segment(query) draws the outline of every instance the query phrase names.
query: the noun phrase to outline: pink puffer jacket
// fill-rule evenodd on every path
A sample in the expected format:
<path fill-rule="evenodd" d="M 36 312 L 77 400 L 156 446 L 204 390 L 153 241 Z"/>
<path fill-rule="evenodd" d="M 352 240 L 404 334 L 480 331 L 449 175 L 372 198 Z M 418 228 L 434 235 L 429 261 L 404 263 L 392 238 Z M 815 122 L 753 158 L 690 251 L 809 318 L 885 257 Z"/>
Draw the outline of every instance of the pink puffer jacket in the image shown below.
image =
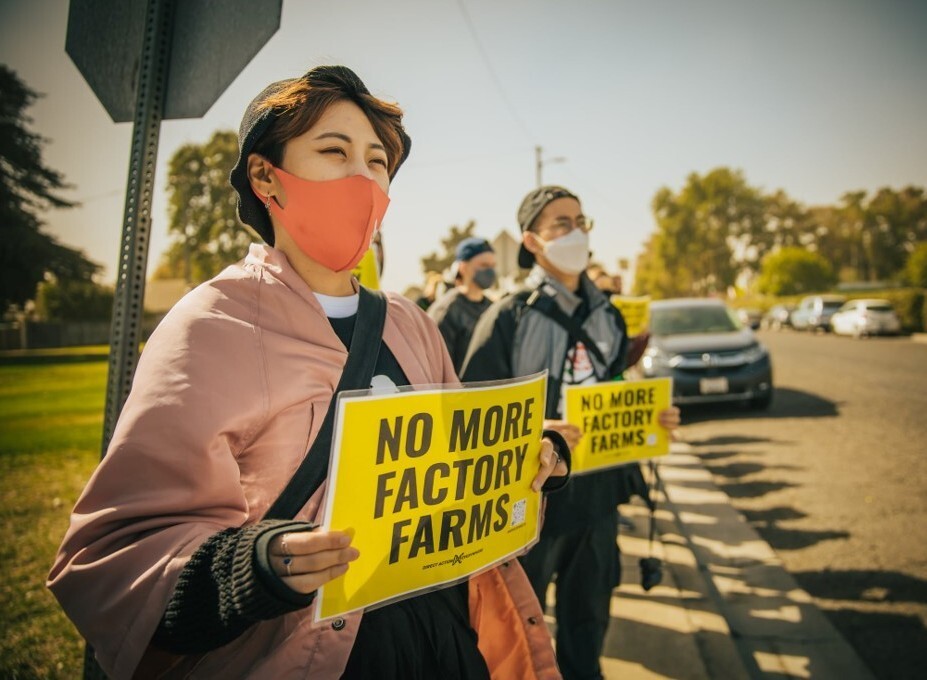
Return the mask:
<path fill-rule="evenodd" d="M 47 583 L 73 622 L 94 648 L 101 666 L 111 677 L 338 678 L 345 667 L 362 615 L 355 614 L 338 621 L 313 626 L 311 607 L 255 625 L 232 643 L 199 657 L 169 657 L 148 646 L 185 563 L 202 542 L 220 530 L 258 521 L 295 471 L 321 425 L 347 355 L 313 293 L 278 250 L 254 244 L 245 260 L 187 294 L 160 324 L 144 349 L 131 391 L 107 453 L 74 508 L 70 525 Z M 471 623 L 478 632 L 481 649 L 495 678 L 560 678 L 538 602 L 516 560 L 470 580 Z M 436 326 L 416 305 L 390 293 L 384 339 L 412 384 L 454 383 L 458 381 Z M 324 483 L 297 517 L 314 520 L 324 500 Z"/>

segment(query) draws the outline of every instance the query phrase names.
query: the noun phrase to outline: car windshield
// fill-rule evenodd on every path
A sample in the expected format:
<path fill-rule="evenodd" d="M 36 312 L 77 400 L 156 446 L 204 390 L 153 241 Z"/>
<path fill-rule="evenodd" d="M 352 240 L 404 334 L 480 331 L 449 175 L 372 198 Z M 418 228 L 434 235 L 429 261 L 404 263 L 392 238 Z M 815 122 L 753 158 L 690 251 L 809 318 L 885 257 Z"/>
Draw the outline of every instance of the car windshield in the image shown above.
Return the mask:
<path fill-rule="evenodd" d="M 725 306 L 703 306 L 656 308 L 651 309 L 651 333 L 663 336 L 685 334 L 732 332 L 742 329 L 742 325 L 736 317 Z"/>
<path fill-rule="evenodd" d="M 827 310 L 836 310 L 840 308 L 844 303 L 841 301 L 823 301 L 823 308 Z"/>
<path fill-rule="evenodd" d="M 889 304 L 885 303 L 870 303 L 865 305 L 864 304 L 864 308 L 870 311 L 881 312 L 892 312 L 893 308 Z"/>

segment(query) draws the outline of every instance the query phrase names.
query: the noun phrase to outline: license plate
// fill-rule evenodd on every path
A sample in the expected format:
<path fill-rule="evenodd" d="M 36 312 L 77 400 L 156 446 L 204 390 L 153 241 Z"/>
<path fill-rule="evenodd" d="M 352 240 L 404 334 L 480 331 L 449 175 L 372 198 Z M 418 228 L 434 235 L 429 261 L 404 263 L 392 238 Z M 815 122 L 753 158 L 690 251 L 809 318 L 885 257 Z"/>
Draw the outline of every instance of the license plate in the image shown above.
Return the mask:
<path fill-rule="evenodd" d="M 728 381 L 726 377 L 716 377 L 712 378 L 704 378 L 699 381 L 700 389 L 701 394 L 720 394 L 727 393 L 729 389 Z"/>

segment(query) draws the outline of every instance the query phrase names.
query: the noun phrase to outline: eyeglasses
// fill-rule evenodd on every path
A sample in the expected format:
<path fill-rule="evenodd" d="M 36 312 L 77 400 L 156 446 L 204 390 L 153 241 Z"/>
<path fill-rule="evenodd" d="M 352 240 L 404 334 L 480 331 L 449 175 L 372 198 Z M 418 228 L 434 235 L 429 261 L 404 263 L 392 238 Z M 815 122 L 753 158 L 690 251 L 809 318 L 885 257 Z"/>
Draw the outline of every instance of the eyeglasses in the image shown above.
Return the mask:
<path fill-rule="evenodd" d="M 586 233 L 591 231 L 594 224 L 593 220 L 589 219 L 584 216 L 580 215 L 574 221 L 567 217 L 562 217 L 558 218 L 549 224 L 545 226 L 544 231 L 554 237 L 560 237 L 576 229 Z"/>

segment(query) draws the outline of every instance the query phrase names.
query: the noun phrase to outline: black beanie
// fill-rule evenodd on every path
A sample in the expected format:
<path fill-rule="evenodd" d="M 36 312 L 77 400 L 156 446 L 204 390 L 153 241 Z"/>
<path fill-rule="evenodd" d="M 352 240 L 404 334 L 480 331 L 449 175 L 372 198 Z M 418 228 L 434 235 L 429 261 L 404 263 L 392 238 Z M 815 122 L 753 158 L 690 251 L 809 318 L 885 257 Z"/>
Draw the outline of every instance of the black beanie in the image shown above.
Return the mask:
<path fill-rule="evenodd" d="M 274 245 L 274 232 L 266 209 L 252 190 L 247 172 L 248 155 L 252 153 L 259 140 L 265 135 L 277 118 L 277 112 L 271 108 L 263 108 L 259 106 L 270 97 L 298 79 L 286 79 L 269 84 L 247 107 L 239 129 L 239 157 L 228 179 L 238 195 L 238 215 L 241 222 L 251 227 L 270 245 Z M 335 87 L 343 92 L 347 98 L 356 103 L 367 113 L 367 106 L 360 95 L 370 95 L 369 91 L 358 76 L 350 69 L 344 66 L 318 66 L 302 76 L 312 85 Z M 390 175 L 391 181 L 399 168 L 409 155 L 411 140 L 400 123 L 398 131 L 402 144 L 402 154 Z"/>

